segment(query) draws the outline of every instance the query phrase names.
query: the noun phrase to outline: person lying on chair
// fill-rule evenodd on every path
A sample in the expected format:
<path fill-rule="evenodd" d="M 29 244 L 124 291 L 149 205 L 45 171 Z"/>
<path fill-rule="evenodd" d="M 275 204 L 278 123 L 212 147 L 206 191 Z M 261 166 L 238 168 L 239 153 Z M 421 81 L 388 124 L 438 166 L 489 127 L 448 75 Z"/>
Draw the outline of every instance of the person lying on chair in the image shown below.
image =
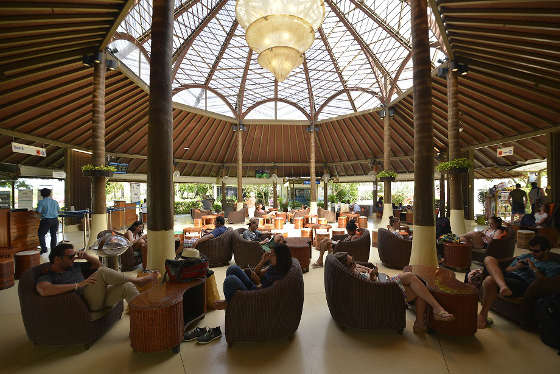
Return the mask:
<path fill-rule="evenodd" d="M 90 311 L 95 312 L 111 307 L 123 299 L 126 299 L 128 303 L 140 293 L 134 285 L 144 285 L 157 279 L 157 272 L 141 277 L 132 277 L 101 265 L 97 258 L 88 254 L 84 251 L 76 251 L 71 243 L 61 241 L 51 252 L 49 256 L 50 264 L 49 269 L 43 274 L 38 277 L 36 289 L 40 296 L 51 296 L 76 291 L 81 295 L 87 304 Z M 80 264 L 74 261 L 78 259 L 85 259 L 90 270 L 96 270 L 89 278 L 84 278 Z"/>
<path fill-rule="evenodd" d="M 215 222 L 215 226 L 214 230 L 200 238 L 194 243 L 193 248 L 197 248 L 198 245 L 202 243 L 211 239 L 216 238 L 223 234 L 223 233 L 227 231 L 227 228 L 223 225 L 225 225 L 225 218 L 222 216 L 217 216 Z"/>

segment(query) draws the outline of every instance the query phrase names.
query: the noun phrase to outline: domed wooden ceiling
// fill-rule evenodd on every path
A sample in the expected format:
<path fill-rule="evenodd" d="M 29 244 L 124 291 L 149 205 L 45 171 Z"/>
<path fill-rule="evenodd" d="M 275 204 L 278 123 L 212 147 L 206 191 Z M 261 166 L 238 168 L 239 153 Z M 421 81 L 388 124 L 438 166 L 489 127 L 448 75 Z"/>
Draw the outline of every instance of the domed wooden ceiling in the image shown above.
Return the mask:
<path fill-rule="evenodd" d="M 473 149 L 478 176 L 495 177 L 511 175 L 507 170 L 519 163 L 546 157 L 547 133 L 560 128 L 560 1 L 439 1 L 439 10 L 446 33 L 435 37 L 439 46 L 447 44 L 454 59 L 469 64 L 469 74 L 459 78 L 459 107 L 462 126 L 461 140 L 465 150 Z M 81 64 L 82 56 L 111 43 L 111 36 L 123 27 L 121 20 L 145 2 L 101 0 L 97 1 L 64 1 L 51 0 L 1 3 L 0 40 L 0 161 L 11 163 L 60 168 L 64 165 L 64 150 L 68 148 L 89 149 L 91 140 L 92 69 Z M 317 121 L 317 172 L 341 176 L 365 175 L 371 170 L 370 161 L 383 156 L 382 123 L 374 101 L 353 110 L 328 112 L 328 117 Z M 182 175 L 219 176 L 224 168 L 227 175 L 235 176 L 235 152 L 232 146 L 234 117 L 210 113 L 180 104 L 174 104 L 174 151 L 177 169 Z M 120 161 L 129 163 L 129 172 L 146 173 L 148 102 L 148 86 L 122 63 L 118 71 L 108 72 L 106 86 L 106 135 L 107 151 Z M 244 119 L 247 130 L 243 136 L 244 175 L 253 175 L 256 168 L 277 168 L 278 176 L 304 176 L 308 174 L 308 120 L 252 120 Z M 401 92 L 392 102 L 397 114 L 390 120 L 393 133 L 392 162 L 397 172 L 412 172 L 413 165 L 412 93 L 403 84 Z M 433 80 L 434 151 L 445 153 L 447 148 L 447 109 L 446 80 L 436 77 L 434 69 Z M 47 158 L 12 153 L 10 143 L 14 140 L 47 148 Z M 373 20 L 371 1 L 331 1 L 354 7 L 350 13 L 361 14 Z M 496 158 L 497 144 L 516 146 L 514 156 Z M 278 87 L 277 94 L 273 82 L 264 93 L 291 98 L 290 87 Z M 338 86 L 344 80 L 330 67 L 324 79 L 330 81 L 330 76 L 336 77 Z M 212 68 L 223 44 L 208 45 L 214 56 Z M 313 95 L 324 103 L 329 98 L 326 88 L 324 94 Z M 294 94 L 294 100 L 309 107 L 309 101 Z M 345 97 L 348 102 L 354 93 L 344 91 L 335 97 Z M 218 82 L 220 63 L 209 82 Z M 243 105 L 244 111 L 257 102 L 256 98 Z M 222 12 L 232 6 L 226 0 Z M 195 49 L 199 39 L 191 37 Z M 327 51 L 325 63 L 332 61 Z M 205 17 L 200 13 L 198 20 L 204 22 Z M 318 68 L 317 81 L 323 76 Z M 329 97 L 338 91 L 333 87 Z M 301 75 L 299 69 L 292 79 Z M 186 6 L 191 2 L 176 2 Z"/>

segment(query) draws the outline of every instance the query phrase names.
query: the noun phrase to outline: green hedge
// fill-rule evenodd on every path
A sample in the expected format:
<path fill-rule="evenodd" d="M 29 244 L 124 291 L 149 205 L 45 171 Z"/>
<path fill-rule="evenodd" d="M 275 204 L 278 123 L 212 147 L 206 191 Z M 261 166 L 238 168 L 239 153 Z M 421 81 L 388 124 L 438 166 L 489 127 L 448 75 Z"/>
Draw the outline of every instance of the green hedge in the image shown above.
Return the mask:
<path fill-rule="evenodd" d="M 175 201 L 174 206 L 174 214 L 190 214 L 192 209 L 196 208 L 200 209 L 202 208 L 202 204 L 200 200 L 195 200 L 193 201 Z"/>

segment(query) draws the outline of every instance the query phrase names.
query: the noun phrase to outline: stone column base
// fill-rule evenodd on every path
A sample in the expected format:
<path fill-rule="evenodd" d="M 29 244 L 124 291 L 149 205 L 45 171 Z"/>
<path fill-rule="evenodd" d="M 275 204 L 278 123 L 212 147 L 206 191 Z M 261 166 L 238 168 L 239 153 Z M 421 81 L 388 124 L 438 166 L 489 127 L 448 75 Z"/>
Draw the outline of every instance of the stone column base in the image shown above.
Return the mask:
<path fill-rule="evenodd" d="M 175 259 L 175 254 L 174 247 L 175 249 L 174 231 L 172 230 L 162 230 L 158 231 L 148 230 L 148 240 L 147 267 L 151 270 L 159 270 L 162 275 L 165 273 L 165 259 Z"/>
<path fill-rule="evenodd" d="M 461 208 L 461 210 L 450 210 L 450 222 L 452 233 L 459 236 L 467 232 L 465 225 L 464 212 Z"/>
<path fill-rule="evenodd" d="M 384 203 L 383 212 L 383 214 L 380 222 L 378 227 L 380 228 L 384 228 L 386 229 L 389 224 L 389 217 L 393 215 L 393 211 L 392 204 L 390 203 Z"/>
<path fill-rule="evenodd" d="M 436 248 L 435 232 L 435 226 L 423 226 L 413 225 L 413 236 L 412 249 L 410 261 L 410 265 L 429 265 L 436 266 L 438 265 Z"/>
<path fill-rule="evenodd" d="M 89 235 L 88 248 L 95 244 L 97 240 L 97 236 L 100 232 L 108 229 L 107 222 L 107 214 L 100 213 L 102 214 L 91 214 L 91 226 Z"/>

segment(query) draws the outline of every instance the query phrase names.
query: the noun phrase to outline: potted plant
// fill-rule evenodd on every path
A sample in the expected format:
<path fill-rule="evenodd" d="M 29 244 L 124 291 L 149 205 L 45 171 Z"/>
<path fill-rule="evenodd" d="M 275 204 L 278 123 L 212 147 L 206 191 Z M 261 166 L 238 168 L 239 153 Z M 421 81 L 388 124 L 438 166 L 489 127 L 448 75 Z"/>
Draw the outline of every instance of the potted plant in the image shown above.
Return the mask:
<path fill-rule="evenodd" d="M 397 174 L 397 173 L 391 170 L 383 170 L 377 174 L 377 178 L 384 182 L 387 181 L 395 181 Z"/>
<path fill-rule="evenodd" d="M 458 158 L 450 161 L 442 162 L 437 166 L 437 170 L 441 173 L 458 174 L 462 173 L 466 173 L 467 171 L 473 167 L 473 165 L 471 161 L 465 158 Z"/>
<path fill-rule="evenodd" d="M 116 168 L 111 166 L 96 166 L 91 164 L 87 164 L 81 167 L 84 176 L 88 176 L 92 177 L 96 176 L 109 177 L 113 176 L 113 175 L 116 170 Z"/>

